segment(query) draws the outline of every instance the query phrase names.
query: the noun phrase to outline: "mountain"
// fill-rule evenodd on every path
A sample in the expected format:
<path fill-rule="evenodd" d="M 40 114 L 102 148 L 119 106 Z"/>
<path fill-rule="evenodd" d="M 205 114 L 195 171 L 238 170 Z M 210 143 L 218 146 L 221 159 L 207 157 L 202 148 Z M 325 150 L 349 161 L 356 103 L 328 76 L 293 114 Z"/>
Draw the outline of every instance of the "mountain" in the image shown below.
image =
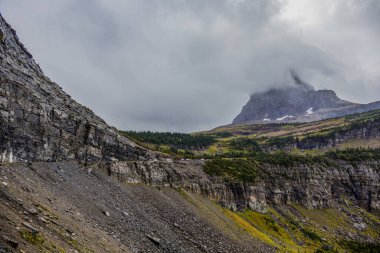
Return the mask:
<path fill-rule="evenodd" d="M 0 137 L 1 141 L 0 146 L 1 161 L 5 162 L 38 161 L 46 161 L 76 159 L 86 162 L 94 162 L 102 160 L 129 160 L 147 157 L 149 152 L 118 133 L 116 129 L 108 125 L 89 109 L 79 104 L 63 91 L 62 88 L 45 76 L 30 54 L 19 40 L 14 30 L 6 22 L 0 15 L 1 36 L 0 59 Z"/>
<path fill-rule="evenodd" d="M 350 141 L 379 144 L 379 117 L 377 112 L 360 114 L 352 118 L 342 118 L 314 123 L 235 126 L 231 129 L 218 129 L 210 133 L 211 137 L 194 137 L 168 134 L 148 136 L 159 146 L 163 142 L 172 149 L 177 146 L 179 154 L 169 155 L 147 149 L 155 145 L 142 147 L 131 140 L 138 133 L 122 132 L 110 126 L 90 110 L 75 101 L 45 75 L 19 40 L 15 32 L 0 15 L 0 252 L 77 252 L 81 253 L 106 252 L 339 252 L 378 252 L 380 235 L 380 171 L 380 153 L 378 149 L 335 150 L 334 144 L 346 144 Z M 181 153 L 187 154 L 185 148 L 227 152 L 221 156 L 186 159 Z M 327 148 L 325 153 L 307 156 L 301 152 Z M 306 92 L 312 89 L 294 75 L 294 79 Z M 234 148 L 240 150 L 236 157 L 226 153 Z"/>
<path fill-rule="evenodd" d="M 243 108 L 240 114 L 233 120 L 233 124 L 242 123 L 255 123 L 292 122 L 308 122 L 337 117 L 378 109 L 380 109 L 380 102 L 376 102 L 368 104 L 360 104 L 354 103 L 340 99 L 333 90 L 316 90 L 306 83 L 292 70 L 290 73 L 293 84 L 292 86 L 280 88 L 274 88 L 262 93 L 253 94 L 248 102 Z"/>

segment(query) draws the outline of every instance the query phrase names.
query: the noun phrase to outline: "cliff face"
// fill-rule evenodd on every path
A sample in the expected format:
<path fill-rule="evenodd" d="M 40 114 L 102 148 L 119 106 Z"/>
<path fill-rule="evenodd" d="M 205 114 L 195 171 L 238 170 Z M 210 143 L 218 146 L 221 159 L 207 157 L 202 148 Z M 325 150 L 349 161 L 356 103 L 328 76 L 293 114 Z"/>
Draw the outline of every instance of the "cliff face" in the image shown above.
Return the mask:
<path fill-rule="evenodd" d="M 43 161 L 77 159 L 90 162 L 102 160 L 117 160 L 144 159 L 149 153 L 145 150 L 137 146 L 126 138 L 119 135 L 116 129 L 112 128 L 90 110 L 71 99 L 59 86 L 48 79 L 43 73 L 30 54 L 20 42 L 14 30 L 13 30 L 0 15 L 1 40 L 0 47 L 0 85 L 0 159 L 4 162 L 27 161 Z"/>
<path fill-rule="evenodd" d="M 319 164 L 310 165 L 302 164 L 293 167 L 277 166 L 266 164 L 260 167 L 258 180 L 253 183 L 231 183 L 225 182 L 220 178 L 207 176 L 202 169 L 203 161 L 190 161 L 174 162 L 153 161 L 149 162 L 115 162 L 102 165 L 103 170 L 120 181 L 127 183 L 142 183 L 159 186 L 181 187 L 195 193 L 201 194 L 233 210 L 241 210 L 247 208 L 263 213 L 268 206 L 298 204 L 311 208 L 319 208 L 332 207 L 344 198 L 348 199 L 360 206 L 375 213 L 380 211 L 380 164 L 376 162 L 365 162 L 358 164 L 352 164 L 341 161 L 338 166 Z"/>
<path fill-rule="evenodd" d="M 380 102 L 376 102 L 368 104 L 357 104 L 340 99 L 333 90 L 314 90 L 311 86 L 306 84 L 293 72 L 292 77 L 293 85 L 285 88 L 280 88 L 272 89 L 266 92 L 253 94 L 238 116 L 233 120 L 233 124 L 247 122 L 257 123 L 290 122 L 307 122 L 314 121 L 374 110 L 380 108 Z"/>

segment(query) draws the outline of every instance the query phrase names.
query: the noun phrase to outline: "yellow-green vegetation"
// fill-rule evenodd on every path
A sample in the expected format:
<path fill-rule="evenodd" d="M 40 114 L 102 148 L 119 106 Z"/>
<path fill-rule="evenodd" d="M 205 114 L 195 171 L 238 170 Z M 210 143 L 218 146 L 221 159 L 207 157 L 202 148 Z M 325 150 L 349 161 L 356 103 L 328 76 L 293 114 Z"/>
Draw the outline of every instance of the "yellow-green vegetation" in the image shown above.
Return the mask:
<path fill-rule="evenodd" d="M 369 238 L 372 242 L 380 239 L 380 232 L 378 228 L 380 225 L 380 221 L 378 217 L 354 205 L 347 200 L 342 204 L 341 208 L 308 209 L 300 205 L 281 206 L 275 208 L 268 208 L 266 213 L 260 213 L 250 210 L 246 210 L 239 212 L 234 212 L 228 209 L 221 207 L 215 203 L 212 205 L 208 204 L 210 201 L 198 195 L 186 192 L 185 190 L 178 189 L 179 194 L 187 201 L 194 206 L 199 213 L 226 234 L 227 232 L 234 240 L 240 240 L 246 236 L 252 237 L 276 249 L 277 252 L 281 252 L 296 253 L 300 252 L 311 253 L 330 253 L 343 252 L 347 253 L 366 252 L 378 252 L 380 246 L 378 243 L 360 242 L 348 239 L 344 234 L 349 233 L 364 238 Z M 356 230 L 351 219 L 356 216 L 362 217 L 363 221 L 367 224 L 367 228 L 363 230 Z M 225 220 L 226 218 L 233 223 L 236 227 L 240 229 L 240 236 L 236 234 L 238 230 L 232 228 L 234 227 Z M 338 231 L 345 231 L 343 234 Z"/>
<path fill-rule="evenodd" d="M 61 247 L 56 245 L 52 242 L 49 241 L 40 233 L 33 232 L 25 230 L 20 230 L 19 232 L 21 237 L 29 243 L 37 247 L 41 252 L 48 253 L 65 253 L 66 251 Z"/>
<path fill-rule="evenodd" d="M 242 224 L 243 226 L 248 232 L 252 230 L 256 233 L 249 233 L 254 237 L 277 248 L 281 252 L 314 252 L 323 246 L 323 245 L 319 236 L 316 232 L 306 228 L 304 228 L 292 219 L 279 215 L 274 209 L 270 209 L 267 213 L 263 214 L 248 210 L 234 214 L 233 218 L 238 224 Z"/>
<path fill-rule="evenodd" d="M 33 232 L 26 230 L 20 230 L 19 232 L 21 237 L 27 241 L 29 243 L 37 247 L 41 252 L 48 253 L 65 253 L 66 251 L 61 247 L 57 245 L 52 241 L 47 239 L 42 233 Z M 79 242 L 70 236 L 66 233 L 62 231 L 57 231 L 59 235 L 63 237 L 65 242 L 80 253 L 93 253 L 94 251 L 83 246 L 79 244 Z"/>
<path fill-rule="evenodd" d="M 309 210 L 299 205 L 295 205 L 291 207 L 282 207 L 280 213 L 273 209 L 269 209 L 267 213 L 263 214 L 248 210 L 235 213 L 225 209 L 225 214 L 244 230 L 252 236 L 269 245 L 276 247 L 279 252 L 379 252 L 370 250 L 379 250 L 379 244 L 359 242 L 347 240 L 344 236 L 338 236 L 336 231 L 341 230 L 375 239 L 380 239 L 380 231 L 376 230 L 380 223 L 371 224 L 370 220 L 373 216 L 360 208 L 346 206 L 351 215 L 360 211 L 361 217 L 372 217 L 365 220 L 368 224 L 368 229 L 361 231 L 355 230 L 352 224 L 349 220 L 349 216 L 345 213 L 332 208 L 313 210 Z M 359 249 L 364 251 L 355 251 Z"/>
<path fill-rule="evenodd" d="M 218 204 L 212 201 L 197 194 L 191 193 L 180 188 L 176 191 L 189 203 L 193 206 L 198 214 L 218 229 L 225 235 L 226 235 L 233 240 L 240 241 L 245 241 L 251 239 L 249 234 L 242 233 L 242 229 L 238 226 L 226 215 L 225 216 L 226 209 L 223 208 Z"/>
<path fill-rule="evenodd" d="M 31 244 L 32 244 L 40 248 L 42 248 L 45 243 L 45 239 L 40 233 L 36 233 L 25 230 L 21 230 L 20 233 L 21 237 Z"/>
<path fill-rule="evenodd" d="M 226 216 L 233 220 L 236 224 L 253 237 L 265 243 L 274 247 L 276 246 L 276 244 L 267 234 L 262 231 L 261 231 L 254 226 L 237 213 L 235 213 L 225 208 L 224 212 Z"/>

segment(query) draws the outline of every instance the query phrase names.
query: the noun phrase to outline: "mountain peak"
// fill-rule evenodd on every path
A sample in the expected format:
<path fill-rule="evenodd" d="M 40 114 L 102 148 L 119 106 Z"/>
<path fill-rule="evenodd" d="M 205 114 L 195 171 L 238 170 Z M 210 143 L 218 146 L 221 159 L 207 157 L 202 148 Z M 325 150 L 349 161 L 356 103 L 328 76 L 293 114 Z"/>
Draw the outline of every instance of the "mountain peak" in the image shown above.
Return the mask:
<path fill-rule="evenodd" d="M 308 122 L 355 113 L 367 111 L 380 108 L 380 102 L 363 105 L 350 102 L 340 99 L 333 90 L 316 90 L 309 84 L 300 78 L 296 71 L 291 70 L 289 71 L 293 86 L 277 88 L 273 88 L 265 92 L 256 93 L 252 94 L 249 101 L 243 108 L 241 112 L 233 121 L 233 123 L 244 123 L 242 122 L 259 123 L 298 122 Z"/>

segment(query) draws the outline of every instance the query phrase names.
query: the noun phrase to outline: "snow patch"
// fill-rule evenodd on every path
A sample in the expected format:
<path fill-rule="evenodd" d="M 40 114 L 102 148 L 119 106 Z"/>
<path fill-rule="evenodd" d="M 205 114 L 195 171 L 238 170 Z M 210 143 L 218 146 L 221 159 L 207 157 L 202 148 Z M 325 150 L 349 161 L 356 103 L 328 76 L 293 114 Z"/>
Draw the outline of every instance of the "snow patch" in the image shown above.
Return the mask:
<path fill-rule="evenodd" d="M 309 108 L 306 112 L 306 115 L 310 115 L 314 113 L 313 111 L 313 107 Z"/>
<path fill-rule="evenodd" d="M 289 115 L 286 115 L 280 118 L 275 119 L 278 121 L 279 121 L 283 120 L 289 117 Z"/>
<path fill-rule="evenodd" d="M 1 154 L 1 162 L 7 162 L 11 163 L 15 162 L 15 157 L 14 157 L 12 149 L 10 151 L 6 150 Z"/>
<path fill-rule="evenodd" d="M 264 118 L 263 121 L 270 121 L 272 120 L 268 118 Z"/>
<path fill-rule="evenodd" d="M 290 118 L 294 118 L 294 116 L 290 115 L 286 115 L 280 118 L 275 119 L 278 121 L 286 120 L 284 119 Z"/>

